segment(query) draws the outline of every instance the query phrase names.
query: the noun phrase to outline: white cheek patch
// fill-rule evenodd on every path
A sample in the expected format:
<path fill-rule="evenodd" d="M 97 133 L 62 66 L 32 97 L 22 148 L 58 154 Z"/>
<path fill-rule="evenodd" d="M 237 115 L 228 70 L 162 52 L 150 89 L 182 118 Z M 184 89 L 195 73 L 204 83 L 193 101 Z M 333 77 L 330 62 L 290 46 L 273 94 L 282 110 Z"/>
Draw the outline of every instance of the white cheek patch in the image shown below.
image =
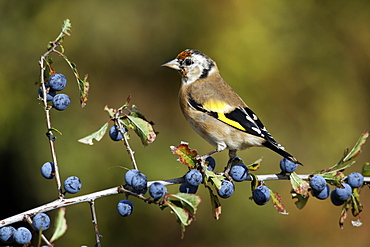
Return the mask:
<path fill-rule="evenodd" d="M 192 67 L 187 69 L 187 71 L 186 78 L 185 76 L 182 80 L 183 84 L 187 85 L 192 83 L 196 81 L 200 77 L 201 71 L 198 65 L 193 65 Z"/>

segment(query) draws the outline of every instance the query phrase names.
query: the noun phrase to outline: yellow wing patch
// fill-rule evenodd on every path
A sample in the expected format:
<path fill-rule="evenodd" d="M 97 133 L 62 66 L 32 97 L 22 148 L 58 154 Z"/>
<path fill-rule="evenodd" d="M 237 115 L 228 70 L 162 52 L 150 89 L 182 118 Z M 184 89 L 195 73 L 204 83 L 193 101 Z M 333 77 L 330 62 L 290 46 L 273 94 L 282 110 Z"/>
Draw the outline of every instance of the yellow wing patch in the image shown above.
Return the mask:
<path fill-rule="evenodd" d="M 234 120 L 230 119 L 225 116 L 225 113 L 228 113 L 236 109 L 225 102 L 220 100 L 209 99 L 203 104 L 203 108 L 209 111 L 211 111 L 217 113 L 217 119 L 223 122 L 240 130 L 245 131 L 247 130 L 238 122 Z"/>
<path fill-rule="evenodd" d="M 210 99 L 203 104 L 203 108 L 208 110 L 211 111 L 221 113 L 227 113 L 232 111 L 233 109 L 234 111 L 234 107 L 230 106 L 230 105 L 223 101 Z"/>
<path fill-rule="evenodd" d="M 234 127 L 243 131 L 245 131 L 247 130 L 236 121 L 232 120 L 228 118 L 222 113 L 218 113 L 218 115 L 217 119 L 225 123 Z"/>

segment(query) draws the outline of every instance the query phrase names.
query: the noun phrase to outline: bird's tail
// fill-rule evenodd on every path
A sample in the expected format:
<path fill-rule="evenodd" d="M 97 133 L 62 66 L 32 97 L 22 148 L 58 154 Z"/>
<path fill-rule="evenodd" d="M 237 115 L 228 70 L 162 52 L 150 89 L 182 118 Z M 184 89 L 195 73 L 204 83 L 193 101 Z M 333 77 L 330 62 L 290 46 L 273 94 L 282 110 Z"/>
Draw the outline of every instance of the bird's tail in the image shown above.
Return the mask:
<path fill-rule="evenodd" d="M 267 141 L 263 143 L 263 147 L 264 146 L 270 149 L 279 154 L 285 158 L 288 159 L 293 162 L 300 165 L 304 165 L 303 164 L 299 162 L 296 158 L 284 150 L 282 148 L 275 145 L 271 142 Z"/>

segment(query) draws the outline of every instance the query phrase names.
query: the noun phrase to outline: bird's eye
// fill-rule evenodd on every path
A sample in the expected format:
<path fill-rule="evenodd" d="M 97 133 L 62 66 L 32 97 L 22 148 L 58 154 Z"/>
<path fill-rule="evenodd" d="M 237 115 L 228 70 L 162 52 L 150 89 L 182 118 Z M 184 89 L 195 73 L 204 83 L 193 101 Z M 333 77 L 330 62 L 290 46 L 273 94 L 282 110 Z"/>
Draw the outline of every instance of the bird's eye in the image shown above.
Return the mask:
<path fill-rule="evenodd" d="M 187 59 L 184 61 L 186 66 L 189 66 L 194 63 L 193 62 L 191 59 Z"/>

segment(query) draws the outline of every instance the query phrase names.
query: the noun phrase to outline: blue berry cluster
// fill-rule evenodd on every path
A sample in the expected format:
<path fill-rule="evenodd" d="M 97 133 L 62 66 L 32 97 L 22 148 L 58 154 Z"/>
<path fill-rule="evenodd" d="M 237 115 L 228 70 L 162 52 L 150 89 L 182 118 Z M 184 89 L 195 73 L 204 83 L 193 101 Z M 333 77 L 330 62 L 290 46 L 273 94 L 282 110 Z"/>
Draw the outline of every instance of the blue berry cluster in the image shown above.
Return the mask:
<path fill-rule="evenodd" d="M 47 84 L 45 84 L 45 87 L 47 91 L 47 101 L 52 101 L 53 108 L 60 111 L 64 110 L 68 107 L 70 103 L 70 99 L 68 95 L 64 94 L 57 94 L 57 92 L 63 90 L 65 87 L 67 83 L 66 77 L 62 74 L 60 74 L 56 73 L 56 74 L 51 75 L 49 79 Z M 38 93 L 40 98 L 43 98 L 43 94 L 42 85 L 39 89 Z"/>
<path fill-rule="evenodd" d="M 353 189 L 362 186 L 364 181 L 364 178 L 362 174 L 356 172 L 352 172 L 354 173 L 349 174 L 347 178 L 345 183 L 342 183 L 342 187 L 335 187 L 331 192 L 329 186 L 324 178 L 320 175 L 315 175 L 311 178 L 309 182 L 311 189 L 312 195 L 317 198 L 321 200 L 327 199 L 330 195 L 331 202 L 337 206 L 343 205 L 345 201 L 346 201 L 351 197 Z"/>
<path fill-rule="evenodd" d="M 323 200 L 329 197 L 330 193 L 330 189 L 326 181 L 323 177 L 319 175 L 315 175 L 310 179 L 309 183 L 312 190 L 312 195 L 317 198 L 321 200 Z"/>
<path fill-rule="evenodd" d="M 147 190 L 147 183 L 148 181 L 146 176 L 138 170 L 134 169 L 133 169 L 131 170 L 130 170 L 126 173 L 124 178 L 126 182 L 126 184 L 130 186 L 133 190 L 133 192 L 137 193 L 138 194 L 145 194 L 145 193 Z"/>
<path fill-rule="evenodd" d="M 349 199 L 352 193 L 352 189 L 350 185 L 346 183 L 342 183 L 343 188 L 336 187 L 331 193 L 330 196 L 331 201 L 334 205 L 339 206 Z"/>
<path fill-rule="evenodd" d="M 187 193 L 194 194 L 197 192 L 198 188 L 198 186 L 202 183 L 203 177 L 201 173 L 197 170 L 196 169 L 192 169 L 186 173 L 184 177 L 185 181 L 185 183 L 181 184 L 179 188 L 179 191 L 183 193 Z M 212 167 L 208 165 L 208 169 L 212 169 Z"/>
<path fill-rule="evenodd" d="M 127 172 L 126 173 L 124 177 L 126 184 L 132 192 L 143 195 L 147 192 L 148 188 L 147 185 L 148 181 L 146 176 L 138 170 L 136 169 L 132 169 Z M 119 214 L 124 217 L 132 214 L 134 207 L 133 203 L 129 200 L 125 199 L 124 200 L 120 200 L 117 205 L 117 209 Z M 152 184 L 153 185 L 150 191 L 150 193 L 154 199 L 158 199 L 162 196 L 160 194 L 164 192 L 163 196 L 164 196 L 166 189 L 160 188 L 159 184 L 157 189 L 157 184 L 154 185 Z M 116 127 L 115 125 L 111 128 Z M 110 137 L 114 140 L 112 136 Z"/>
<path fill-rule="evenodd" d="M 29 229 L 24 227 L 20 227 L 16 229 L 14 227 L 10 226 L 6 226 L 1 228 L 0 229 L 0 240 L 5 243 L 11 243 L 15 242 L 21 245 L 25 245 L 29 243 L 30 242 L 32 238 L 32 234 L 30 230 Z M 43 231 L 48 229 L 50 226 L 50 219 L 48 215 L 44 213 L 38 213 L 33 217 L 32 221 L 32 225 L 34 229 L 38 231 L 41 230 Z"/>
<path fill-rule="evenodd" d="M 181 193 L 185 193 L 194 194 L 196 193 L 198 189 L 198 185 L 201 183 L 203 178 L 202 177 L 201 173 L 198 171 L 195 170 L 191 172 L 189 171 L 185 176 L 185 180 L 186 182 L 181 184 L 179 188 L 179 190 Z M 207 168 L 209 171 L 213 171 L 215 169 L 216 163 L 213 157 L 207 157 L 206 160 L 206 164 Z"/>

